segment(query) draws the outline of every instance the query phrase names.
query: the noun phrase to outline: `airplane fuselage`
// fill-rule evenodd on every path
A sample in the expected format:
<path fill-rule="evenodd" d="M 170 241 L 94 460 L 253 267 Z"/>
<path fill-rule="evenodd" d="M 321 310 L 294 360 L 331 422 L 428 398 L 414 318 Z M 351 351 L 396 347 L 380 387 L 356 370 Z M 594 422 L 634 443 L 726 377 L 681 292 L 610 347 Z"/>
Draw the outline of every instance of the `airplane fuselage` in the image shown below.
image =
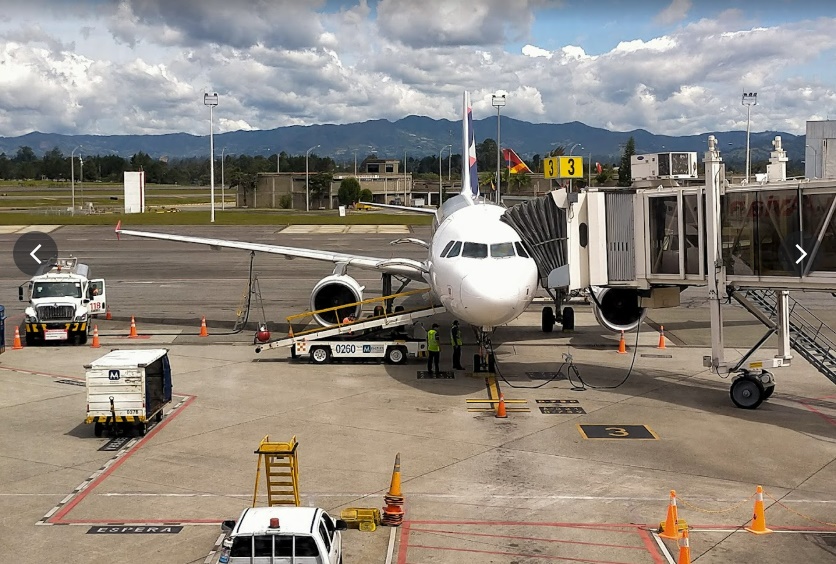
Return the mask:
<path fill-rule="evenodd" d="M 447 214 L 443 208 L 431 241 L 429 252 L 427 282 L 446 309 L 461 321 L 483 328 L 491 328 L 507 323 L 520 315 L 532 301 L 537 290 L 538 280 L 536 263 L 528 256 L 516 231 L 499 220 L 506 208 L 487 203 L 479 203 L 474 205 L 454 206 Z"/>

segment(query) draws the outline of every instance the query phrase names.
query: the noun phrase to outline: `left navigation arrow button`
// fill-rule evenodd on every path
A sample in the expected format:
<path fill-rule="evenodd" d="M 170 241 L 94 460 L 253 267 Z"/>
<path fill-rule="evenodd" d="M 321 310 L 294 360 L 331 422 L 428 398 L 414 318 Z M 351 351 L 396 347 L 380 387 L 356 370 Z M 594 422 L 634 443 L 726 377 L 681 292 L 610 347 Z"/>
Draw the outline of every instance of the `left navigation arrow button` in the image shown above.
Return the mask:
<path fill-rule="evenodd" d="M 37 251 L 41 249 L 42 245 L 43 244 L 38 244 L 35 248 L 30 254 L 30 255 L 35 261 L 39 266 L 43 262 L 39 259 L 38 259 L 36 255 Z"/>
<path fill-rule="evenodd" d="M 33 231 L 21 235 L 14 244 L 13 253 L 14 262 L 18 269 L 28 276 L 33 276 L 51 259 L 58 256 L 58 251 L 56 242 L 47 234 L 42 232 Z"/>

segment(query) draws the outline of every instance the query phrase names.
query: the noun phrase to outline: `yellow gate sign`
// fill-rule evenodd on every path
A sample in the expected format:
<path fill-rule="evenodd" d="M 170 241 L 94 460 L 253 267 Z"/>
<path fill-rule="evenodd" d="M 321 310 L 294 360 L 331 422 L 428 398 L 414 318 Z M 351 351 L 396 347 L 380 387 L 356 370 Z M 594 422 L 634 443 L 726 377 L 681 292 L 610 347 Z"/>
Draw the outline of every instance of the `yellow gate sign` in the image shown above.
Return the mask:
<path fill-rule="evenodd" d="M 583 158 L 579 156 L 560 156 L 559 171 L 561 178 L 584 178 L 583 163 Z"/>
<path fill-rule="evenodd" d="M 543 169 L 545 178 L 557 178 L 559 175 L 559 162 L 557 157 L 549 157 L 543 159 Z"/>

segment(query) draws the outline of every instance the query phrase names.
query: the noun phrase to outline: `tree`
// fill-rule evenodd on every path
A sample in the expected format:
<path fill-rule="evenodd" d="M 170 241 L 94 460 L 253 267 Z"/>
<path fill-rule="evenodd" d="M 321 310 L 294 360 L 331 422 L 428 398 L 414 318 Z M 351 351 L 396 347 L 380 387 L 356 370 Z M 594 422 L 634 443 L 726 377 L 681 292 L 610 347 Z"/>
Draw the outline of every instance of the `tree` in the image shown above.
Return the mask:
<path fill-rule="evenodd" d="M 606 164 L 602 167 L 602 171 L 594 177 L 595 181 L 598 186 L 608 186 L 615 177 L 615 172 L 611 164 Z"/>
<path fill-rule="evenodd" d="M 618 172 L 618 186 L 627 187 L 631 186 L 632 182 L 631 175 L 631 157 L 636 154 L 634 138 L 631 135 L 624 147 Z"/>
<path fill-rule="evenodd" d="M 340 205 L 348 205 L 356 203 L 360 199 L 361 193 L 361 189 L 359 181 L 353 177 L 349 177 L 342 180 L 338 191 L 338 200 Z"/>
<path fill-rule="evenodd" d="M 373 195 L 370 189 L 365 188 L 365 189 L 360 190 L 359 201 L 364 202 L 372 202 L 373 200 Z"/>
<path fill-rule="evenodd" d="M 310 200 L 323 200 L 321 199 L 330 197 L 330 189 L 333 177 L 330 173 L 317 173 L 309 175 Z"/>

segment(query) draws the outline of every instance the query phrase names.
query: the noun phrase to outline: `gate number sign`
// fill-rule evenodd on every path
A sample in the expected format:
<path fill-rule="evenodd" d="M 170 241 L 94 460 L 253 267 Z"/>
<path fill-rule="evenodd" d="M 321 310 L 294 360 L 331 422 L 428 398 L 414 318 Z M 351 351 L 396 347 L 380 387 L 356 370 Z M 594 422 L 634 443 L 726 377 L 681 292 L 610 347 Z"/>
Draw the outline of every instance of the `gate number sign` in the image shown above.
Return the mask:
<path fill-rule="evenodd" d="M 624 425 L 615 424 L 611 425 L 578 425 L 578 429 L 583 438 L 588 439 L 628 439 L 651 440 L 658 440 L 659 437 L 648 427 L 644 425 Z"/>

